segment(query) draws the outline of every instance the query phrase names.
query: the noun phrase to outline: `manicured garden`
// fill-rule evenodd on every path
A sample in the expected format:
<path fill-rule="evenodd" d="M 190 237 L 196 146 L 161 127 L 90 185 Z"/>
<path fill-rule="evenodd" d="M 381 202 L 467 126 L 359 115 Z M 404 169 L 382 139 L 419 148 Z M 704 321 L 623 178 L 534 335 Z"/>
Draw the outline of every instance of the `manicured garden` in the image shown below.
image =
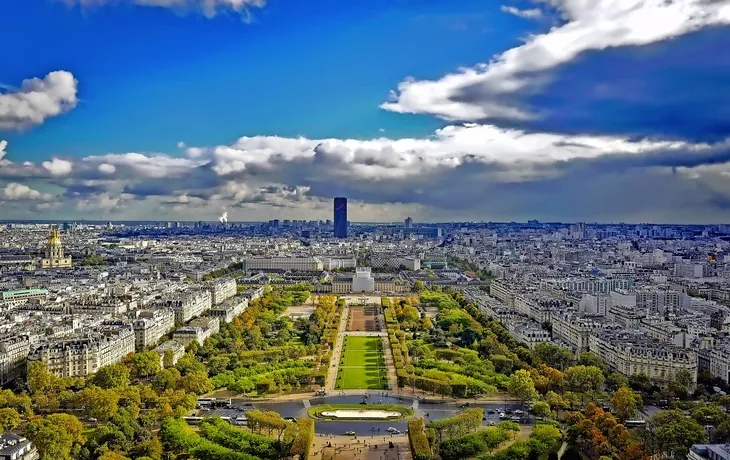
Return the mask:
<path fill-rule="evenodd" d="M 381 337 L 355 336 L 346 336 L 344 340 L 335 389 L 387 389 L 387 372 L 383 353 Z"/>

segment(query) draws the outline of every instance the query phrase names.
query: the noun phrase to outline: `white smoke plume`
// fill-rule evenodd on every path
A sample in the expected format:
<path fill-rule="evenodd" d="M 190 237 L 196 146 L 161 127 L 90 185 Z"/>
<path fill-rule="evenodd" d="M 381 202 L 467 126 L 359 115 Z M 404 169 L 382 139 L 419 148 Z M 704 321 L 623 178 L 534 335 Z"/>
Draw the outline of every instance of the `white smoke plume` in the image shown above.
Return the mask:
<path fill-rule="evenodd" d="M 228 222 L 228 216 L 227 212 L 223 212 L 221 216 L 219 217 L 219 221 L 224 224 Z"/>

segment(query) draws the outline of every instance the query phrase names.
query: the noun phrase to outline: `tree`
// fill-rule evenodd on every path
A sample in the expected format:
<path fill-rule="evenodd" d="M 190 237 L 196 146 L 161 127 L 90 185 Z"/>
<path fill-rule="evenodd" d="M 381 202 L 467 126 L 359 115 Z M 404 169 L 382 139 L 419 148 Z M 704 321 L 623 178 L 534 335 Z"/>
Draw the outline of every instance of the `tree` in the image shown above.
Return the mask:
<path fill-rule="evenodd" d="M 629 379 L 625 376 L 617 372 L 611 372 L 606 379 L 606 385 L 613 389 L 617 389 L 622 386 L 629 385 Z"/>
<path fill-rule="evenodd" d="M 562 370 L 569 366 L 574 360 L 574 354 L 569 350 L 548 342 L 543 342 L 536 344 L 532 352 L 533 360 L 533 365 L 546 364 L 551 367 Z"/>
<path fill-rule="evenodd" d="M 195 371 L 184 376 L 179 382 L 180 387 L 186 391 L 200 395 L 209 392 L 213 390 L 213 385 L 206 372 Z"/>
<path fill-rule="evenodd" d="M 419 293 L 425 289 L 425 286 L 422 280 L 416 280 L 413 285 L 412 290 L 414 292 Z"/>
<path fill-rule="evenodd" d="M 44 418 L 40 417 L 32 419 L 26 426 L 25 433 L 26 437 L 33 442 L 38 450 L 42 460 L 68 460 L 77 455 L 85 440 L 82 433 L 83 425 L 76 417 L 66 414 L 54 414 Z"/>
<path fill-rule="evenodd" d="M 589 366 L 593 366 L 598 367 L 601 371 L 605 373 L 608 369 L 606 362 L 599 356 L 591 352 L 584 352 L 579 355 L 578 361 L 580 365 Z"/>
<path fill-rule="evenodd" d="M 13 408 L 4 408 L 0 410 L 0 430 L 5 431 L 11 431 L 20 425 L 21 419 L 19 412 Z"/>
<path fill-rule="evenodd" d="M 44 393 L 52 391 L 56 391 L 57 377 L 48 371 L 47 365 L 41 361 L 29 361 L 27 368 L 27 381 L 29 390 L 32 395 L 40 393 Z"/>
<path fill-rule="evenodd" d="M 537 401 L 533 406 L 532 411 L 536 417 L 549 417 L 551 412 L 550 406 L 547 402 L 541 401 Z"/>
<path fill-rule="evenodd" d="M 98 372 L 91 378 L 90 383 L 97 386 L 106 389 L 124 387 L 130 385 L 130 371 L 126 366 L 120 363 L 100 367 Z"/>
<path fill-rule="evenodd" d="M 151 376 L 157 374 L 161 369 L 160 358 L 159 354 L 153 351 L 143 351 L 141 352 L 132 354 L 129 359 L 129 363 L 132 368 L 132 373 L 138 378 Z"/>
<path fill-rule="evenodd" d="M 89 386 L 77 394 L 78 403 L 83 406 L 84 412 L 88 417 L 92 417 L 101 420 L 106 420 L 116 414 L 118 410 L 119 394 L 113 389 L 105 389 L 95 386 Z"/>
<path fill-rule="evenodd" d="M 522 401 L 522 402 L 531 400 L 538 396 L 534 386 L 534 383 L 528 371 L 521 369 L 510 376 L 507 386 L 508 392 Z"/>
<path fill-rule="evenodd" d="M 622 386 L 615 392 L 610 400 L 610 405 L 616 417 L 622 422 L 636 416 L 642 404 L 640 396 L 635 394 L 631 389 L 626 386 Z"/>
<path fill-rule="evenodd" d="M 704 427 L 691 418 L 687 417 L 679 410 L 671 410 L 660 412 L 648 420 L 647 429 L 652 447 L 665 457 L 678 460 L 686 458 L 691 445 L 703 442 L 705 438 Z"/>
<path fill-rule="evenodd" d="M 529 441 L 533 452 L 537 454 L 538 458 L 546 454 L 551 451 L 555 450 L 559 447 L 562 440 L 562 435 L 559 429 L 554 426 L 546 424 L 537 424 L 533 429 Z"/>
<path fill-rule="evenodd" d="M 579 365 L 568 368 L 565 372 L 564 376 L 567 387 L 572 391 L 583 393 L 595 391 L 599 391 L 602 387 L 605 380 L 603 374 L 600 369 L 594 366 L 587 366 Z"/>
<path fill-rule="evenodd" d="M 714 405 L 707 405 L 699 408 L 692 412 L 692 417 L 699 423 L 703 425 L 709 425 L 718 426 L 724 421 L 728 419 L 728 417 L 724 410 L 718 406 Z"/>
<path fill-rule="evenodd" d="M 550 407 L 553 410 L 559 415 L 559 411 L 566 408 L 567 404 L 563 397 L 556 393 L 550 390 L 545 397 L 545 401 Z"/>
<path fill-rule="evenodd" d="M 173 367 L 174 368 L 165 369 L 158 372 L 152 384 L 155 389 L 159 391 L 164 391 L 170 389 L 174 389 L 181 377 L 180 373 L 177 369 Z"/>

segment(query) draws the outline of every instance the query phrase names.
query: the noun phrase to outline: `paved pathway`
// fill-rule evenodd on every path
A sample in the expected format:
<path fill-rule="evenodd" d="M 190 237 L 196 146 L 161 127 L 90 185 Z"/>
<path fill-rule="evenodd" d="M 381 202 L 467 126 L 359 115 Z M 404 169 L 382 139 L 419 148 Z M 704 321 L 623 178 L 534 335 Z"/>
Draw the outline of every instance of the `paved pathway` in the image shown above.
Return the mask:
<path fill-rule="evenodd" d="M 305 409 L 307 409 L 311 408 L 311 403 L 309 399 L 303 401 L 303 406 L 304 404 Z"/>
<path fill-rule="evenodd" d="M 340 361 L 345 333 L 346 328 L 349 317 L 349 307 L 346 307 L 341 314 L 341 320 L 339 328 L 338 327 L 337 337 L 330 361 L 325 388 L 325 391 L 330 392 L 334 390 L 337 378 L 337 367 Z"/>

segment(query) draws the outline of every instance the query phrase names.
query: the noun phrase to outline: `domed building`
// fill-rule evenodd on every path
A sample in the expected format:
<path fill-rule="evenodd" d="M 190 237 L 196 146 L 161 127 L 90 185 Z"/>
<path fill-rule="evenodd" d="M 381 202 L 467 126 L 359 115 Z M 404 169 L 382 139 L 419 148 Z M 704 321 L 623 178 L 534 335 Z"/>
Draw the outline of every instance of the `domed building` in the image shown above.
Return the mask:
<path fill-rule="evenodd" d="M 65 256 L 62 244 L 57 227 L 53 227 L 49 238 L 47 244 L 45 252 L 45 257 L 41 259 L 41 268 L 45 269 L 56 268 L 67 268 L 72 266 L 72 258 L 69 256 Z"/>

